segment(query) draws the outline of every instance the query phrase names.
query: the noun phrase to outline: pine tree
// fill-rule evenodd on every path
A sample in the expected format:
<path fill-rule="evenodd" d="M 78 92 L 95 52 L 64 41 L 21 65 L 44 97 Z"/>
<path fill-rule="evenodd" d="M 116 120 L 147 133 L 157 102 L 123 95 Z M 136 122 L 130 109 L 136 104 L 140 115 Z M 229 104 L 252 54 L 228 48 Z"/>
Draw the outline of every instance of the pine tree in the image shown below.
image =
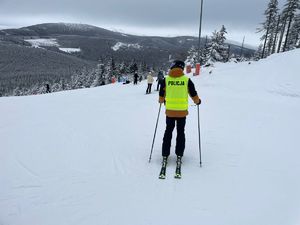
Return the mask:
<path fill-rule="evenodd" d="M 192 46 L 188 52 L 188 55 L 186 60 L 185 63 L 192 66 L 193 67 L 195 67 L 196 61 L 197 63 L 198 52 L 195 46 Z"/>
<path fill-rule="evenodd" d="M 129 68 L 130 69 L 130 73 L 133 74 L 137 72 L 138 71 L 138 67 L 136 62 L 134 61 L 132 61 Z"/>
<path fill-rule="evenodd" d="M 272 49 L 271 54 L 274 54 L 276 51 L 276 46 L 278 41 L 278 37 L 280 32 L 281 16 L 279 15 L 278 15 L 276 28 L 274 34 L 274 39 Z"/>
<path fill-rule="evenodd" d="M 291 50 L 295 48 L 299 48 L 300 40 L 300 14 L 297 14 L 295 17 L 294 22 L 291 27 L 291 29 L 289 37 L 287 43 L 286 50 Z"/>
<path fill-rule="evenodd" d="M 286 33 L 285 40 L 282 51 L 284 51 L 283 52 L 287 50 L 288 40 L 289 42 L 290 29 L 295 17 L 296 12 L 300 7 L 300 0 L 288 0 L 288 1 L 285 5 L 285 7 L 283 11 L 284 13 L 284 17 L 286 18 L 287 24 L 287 29 Z"/>
<path fill-rule="evenodd" d="M 83 70 L 78 71 L 73 75 L 71 79 L 71 83 L 72 85 L 71 84 L 72 89 L 85 88 L 87 86 L 86 83 L 86 76 L 87 72 L 86 68 L 81 69 Z"/>
<path fill-rule="evenodd" d="M 114 62 L 113 58 L 109 58 L 106 62 L 105 66 L 104 67 L 103 80 L 101 84 L 102 85 L 106 84 L 111 83 L 112 78 L 114 75 Z"/>
<path fill-rule="evenodd" d="M 52 84 L 51 87 L 51 91 L 54 92 L 62 91 L 62 88 L 61 83 L 56 82 Z"/>
<path fill-rule="evenodd" d="M 201 57 L 203 66 L 204 65 L 209 61 L 210 57 L 211 50 L 208 44 L 208 42 L 201 51 Z"/>
<path fill-rule="evenodd" d="M 280 15 L 280 23 L 279 28 L 280 32 L 279 41 L 277 49 L 277 53 L 279 53 L 281 50 L 283 38 L 286 30 L 287 19 L 287 15 L 286 10 L 283 10 L 281 14 Z"/>
<path fill-rule="evenodd" d="M 206 36 L 204 46 L 204 48 L 202 48 L 200 54 L 202 55 L 200 55 L 202 62 L 201 60 L 202 65 L 205 65 L 208 61 L 209 60 L 211 51 L 209 43 L 208 36 Z"/>
<path fill-rule="evenodd" d="M 210 53 L 209 59 L 206 61 L 218 62 L 216 61 L 223 62 L 227 62 L 229 57 L 228 56 L 228 47 L 225 43 L 226 37 L 224 36 L 228 33 L 227 32 L 225 27 L 224 24 L 219 32 L 215 31 L 214 30 L 213 34 L 211 38 L 211 42 L 208 45 L 208 49 L 207 49 Z"/>
<path fill-rule="evenodd" d="M 254 54 L 254 60 L 257 61 L 261 59 L 263 47 L 263 44 L 260 44 L 258 48 Z"/>
<path fill-rule="evenodd" d="M 264 42 L 262 53 L 262 58 L 263 58 L 271 54 L 275 39 L 275 37 L 277 34 L 276 30 L 278 22 L 277 20 L 278 14 L 278 0 L 270 0 L 270 1 L 267 8 L 264 13 L 266 17 L 266 21 L 262 24 L 262 28 L 258 28 L 258 32 L 264 32 L 263 36 L 261 37 L 261 41 L 265 41 Z"/>

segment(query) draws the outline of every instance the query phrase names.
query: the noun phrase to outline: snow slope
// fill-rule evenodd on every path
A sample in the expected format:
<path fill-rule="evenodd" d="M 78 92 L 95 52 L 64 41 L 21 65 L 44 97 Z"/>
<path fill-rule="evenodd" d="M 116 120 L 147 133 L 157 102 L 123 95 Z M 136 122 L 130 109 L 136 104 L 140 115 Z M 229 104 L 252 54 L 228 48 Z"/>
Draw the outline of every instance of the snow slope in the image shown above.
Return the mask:
<path fill-rule="evenodd" d="M 152 161 L 148 163 L 148 159 L 158 110 L 157 93 L 145 96 L 146 84 L 142 83 L 137 86 L 116 84 L 96 88 L 56 93 L 39 96 L 0 98 L 0 185 L 0 225 L 7 225 L 103 225 L 167 225 L 200 224 L 213 225 L 300 225 L 300 150 L 299 128 L 300 102 L 300 77 L 297 71 L 300 55 L 300 50 L 276 55 L 258 62 L 235 64 L 218 64 L 209 75 L 210 69 L 204 69 L 201 76 L 192 78 L 203 101 L 200 111 L 203 167 L 199 167 L 198 137 L 197 130 L 197 109 L 194 105 L 190 107 L 186 128 L 186 149 L 182 169 L 183 177 L 180 181 L 173 178 L 175 168 L 174 145 L 167 173 L 167 180 L 158 180 L 161 159 L 160 152 L 166 117 L 161 112 Z"/>
<path fill-rule="evenodd" d="M 57 47 L 60 45 L 57 43 L 57 39 L 53 38 L 47 39 L 42 38 L 38 39 L 25 39 L 25 41 L 30 43 L 33 46 L 31 47 L 35 47 L 38 48 L 42 46 L 46 46 L 50 47 L 53 46 Z"/>

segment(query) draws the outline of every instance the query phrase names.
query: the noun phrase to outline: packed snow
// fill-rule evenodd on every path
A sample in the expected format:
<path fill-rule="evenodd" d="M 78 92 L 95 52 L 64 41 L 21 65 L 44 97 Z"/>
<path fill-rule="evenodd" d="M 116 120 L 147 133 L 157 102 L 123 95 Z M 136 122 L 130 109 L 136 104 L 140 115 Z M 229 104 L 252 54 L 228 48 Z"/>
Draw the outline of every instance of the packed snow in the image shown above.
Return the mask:
<path fill-rule="evenodd" d="M 174 145 L 176 130 L 173 136 L 172 153 L 168 167 L 166 180 L 159 180 L 158 176 L 161 164 L 161 147 L 165 124 L 165 115 L 161 111 L 152 160 L 148 162 L 159 107 L 157 91 L 145 96 L 146 82 L 136 85 L 113 84 L 95 88 L 70 91 L 37 96 L 0 98 L 0 140 L 1 144 L 0 153 L 0 224 L 27 225 L 95 225 L 99 224 L 114 225 L 118 224 L 135 225 L 200 225 L 300 225 L 300 142 L 299 135 L 300 119 L 300 85 L 299 66 L 300 50 L 276 54 L 266 59 L 256 62 L 216 64 L 214 68 L 205 68 L 197 78 L 190 75 L 202 100 L 200 108 L 201 136 L 203 168 L 199 167 L 197 108 L 191 104 L 186 126 L 186 150 L 183 160 L 181 180 L 174 179 L 175 166 Z"/>
<path fill-rule="evenodd" d="M 32 46 L 33 47 L 38 47 L 36 48 L 43 47 L 50 47 L 52 46 L 57 47 L 60 45 L 57 43 L 57 39 L 53 38 L 46 39 L 42 38 L 38 38 L 40 39 L 25 39 L 25 41 L 30 43 Z"/>
<path fill-rule="evenodd" d="M 141 49 L 142 47 L 142 46 L 136 43 L 137 44 L 131 44 L 119 42 L 117 42 L 114 46 L 110 47 L 115 51 L 117 51 L 123 48 L 130 48 Z"/>
<path fill-rule="evenodd" d="M 64 52 L 71 53 L 76 53 L 81 51 L 81 49 L 79 48 L 60 48 L 58 49 Z"/>

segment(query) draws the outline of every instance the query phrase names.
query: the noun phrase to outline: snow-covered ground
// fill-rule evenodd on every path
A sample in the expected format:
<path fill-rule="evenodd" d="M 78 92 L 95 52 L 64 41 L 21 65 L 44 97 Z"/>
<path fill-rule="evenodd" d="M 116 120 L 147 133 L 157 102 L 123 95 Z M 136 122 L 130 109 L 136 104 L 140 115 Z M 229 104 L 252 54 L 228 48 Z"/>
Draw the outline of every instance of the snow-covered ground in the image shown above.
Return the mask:
<path fill-rule="evenodd" d="M 44 38 L 41 38 L 37 39 L 25 39 L 25 41 L 30 43 L 32 46 L 33 47 L 40 48 L 38 47 L 44 46 L 49 47 L 53 46 L 57 47 L 60 45 L 57 43 L 57 39 L 53 38 L 46 39 Z"/>
<path fill-rule="evenodd" d="M 79 48 L 59 48 L 61 51 L 69 53 L 76 53 L 81 51 L 81 49 Z"/>
<path fill-rule="evenodd" d="M 117 51 L 123 48 L 131 48 L 140 49 L 143 47 L 137 43 L 135 44 L 131 44 L 119 42 L 118 42 L 112 47 L 111 48 L 115 51 Z"/>
<path fill-rule="evenodd" d="M 57 41 L 57 39 L 53 38 L 40 38 L 36 39 L 25 39 L 25 41 L 30 43 L 32 46 L 33 47 L 37 48 L 48 47 L 59 47 L 59 51 L 60 50 L 67 53 L 74 53 L 79 52 L 82 50 L 79 48 L 68 48 L 60 47 L 60 46 Z M 76 27 L 77 26 L 74 26 L 74 30 Z"/>
<path fill-rule="evenodd" d="M 145 96 L 146 83 L 142 82 L 139 86 L 114 84 L 91 89 L 85 89 L 38 96 L 0 98 L 0 225 L 96 225 L 100 224 L 111 225 L 123 224 L 130 225 L 200 225 L 300 225 L 300 140 L 299 136 L 300 120 L 300 78 L 298 70 L 300 54 L 299 50 L 276 55 L 258 62 L 235 64 L 217 64 L 210 75 L 211 69 L 204 69 L 200 77 L 192 77 L 203 103 L 200 110 L 203 168 L 199 167 L 198 137 L 197 128 L 197 108 L 191 105 L 186 127 L 186 149 L 182 169 L 182 180 L 173 179 L 175 168 L 174 142 L 166 180 L 158 180 L 161 160 L 161 146 L 165 123 L 165 115 L 161 112 L 152 161 L 148 163 L 149 155 L 159 106 L 157 92 Z"/>

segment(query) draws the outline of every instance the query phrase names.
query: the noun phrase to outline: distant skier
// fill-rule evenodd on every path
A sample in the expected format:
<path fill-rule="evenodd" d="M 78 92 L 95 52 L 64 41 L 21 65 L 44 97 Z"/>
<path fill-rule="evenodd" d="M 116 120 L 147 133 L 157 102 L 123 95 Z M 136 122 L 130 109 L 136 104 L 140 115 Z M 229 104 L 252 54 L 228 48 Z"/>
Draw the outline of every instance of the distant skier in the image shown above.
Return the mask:
<path fill-rule="evenodd" d="M 151 92 L 151 88 L 154 81 L 153 77 L 151 72 L 150 71 L 147 77 L 147 81 L 148 85 L 147 87 L 146 94 L 150 94 Z"/>
<path fill-rule="evenodd" d="M 137 72 L 135 72 L 134 77 L 134 85 L 137 85 L 139 76 L 138 76 Z"/>
<path fill-rule="evenodd" d="M 47 82 L 46 87 L 46 93 L 51 93 L 50 86 Z"/>
<path fill-rule="evenodd" d="M 176 60 L 171 64 L 169 74 L 163 81 L 159 93 L 159 103 L 165 103 L 166 111 L 166 128 L 163 139 L 162 149 L 163 163 L 163 167 L 166 166 L 168 157 L 170 154 L 170 150 L 172 137 L 172 133 L 176 123 L 177 130 L 177 134 L 175 152 L 177 156 L 177 163 L 175 179 L 181 177 L 180 167 L 181 169 L 181 160 L 183 156 L 185 147 L 185 132 L 184 132 L 186 121 L 186 117 L 188 114 L 188 96 L 189 94 L 195 104 L 200 105 L 202 100 L 199 98 L 194 85 L 190 78 L 186 77 L 183 70 L 186 64 L 182 61 Z M 165 174 L 160 174 L 160 178 L 164 179 Z"/>
<path fill-rule="evenodd" d="M 158 73 L 157 80 L 156 79 L 157 83 L 157 91 L 159 91 L 159 89 L 164 80 L 164 76 L 163 71 L 160 70 Z"/>

